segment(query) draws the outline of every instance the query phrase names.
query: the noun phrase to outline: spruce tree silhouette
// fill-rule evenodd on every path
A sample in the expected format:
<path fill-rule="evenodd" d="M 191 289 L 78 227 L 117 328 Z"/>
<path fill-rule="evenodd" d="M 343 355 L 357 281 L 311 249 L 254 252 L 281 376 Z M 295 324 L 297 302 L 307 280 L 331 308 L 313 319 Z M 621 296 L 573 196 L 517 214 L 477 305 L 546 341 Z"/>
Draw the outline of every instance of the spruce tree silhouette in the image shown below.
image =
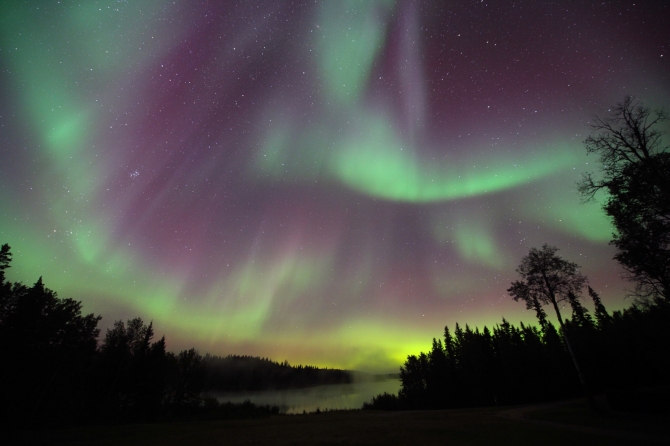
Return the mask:
<path fill-rule="evenodd" d="M 572 321 L 581 327 L 586 328 L 594 328 L 593 320 L 590 315 L 588 311 L 581 303 L 579 299 L 573 292 L 568 292 L 568 300 L 572 309 Z"/>
<path fill-rule="evenodd" d="M 600 298 L 599 294 L 596 292 L 589 286 L 588 288 L 588 292 L 594 303 L 595 311 L 595 315 L 598 328 L 602 329 L 611 321 L 611 317 L 608 313 Z"/>
<path fill-rule="evenodd" d="M 10 267 L 10 265 L 12 258 L 11 254 L 11 250 L 8 244 L 3 244 L 0 250 L 0 281 L 5 282 L 5 274 L 4 270 Z"/>

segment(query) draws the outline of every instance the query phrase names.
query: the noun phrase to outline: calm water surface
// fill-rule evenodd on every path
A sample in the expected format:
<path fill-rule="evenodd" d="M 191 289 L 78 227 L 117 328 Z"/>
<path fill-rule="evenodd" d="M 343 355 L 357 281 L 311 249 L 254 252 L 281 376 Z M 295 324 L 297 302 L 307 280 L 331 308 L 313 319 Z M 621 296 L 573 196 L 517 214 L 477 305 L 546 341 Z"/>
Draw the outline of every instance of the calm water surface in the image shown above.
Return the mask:
<path fill-rule="evenodd" d="M 370 401 L 372 397 L 385 392 L 388 393 L 397 394 L 400 387 L 400 379 L 389 379 L 376 382 L 365 382 L 350 384 L 342 384 L 326 385 L 302 389 L 298 389 L 236 393 L 210 393 L 221 403 L 229 402 L 240 403 L 249 400 L 258 405 L 277 405 L 286 413 L 292 413 L 313 412 L 317 410 L 354 409 L 360 409 L 364 402 Z"/>

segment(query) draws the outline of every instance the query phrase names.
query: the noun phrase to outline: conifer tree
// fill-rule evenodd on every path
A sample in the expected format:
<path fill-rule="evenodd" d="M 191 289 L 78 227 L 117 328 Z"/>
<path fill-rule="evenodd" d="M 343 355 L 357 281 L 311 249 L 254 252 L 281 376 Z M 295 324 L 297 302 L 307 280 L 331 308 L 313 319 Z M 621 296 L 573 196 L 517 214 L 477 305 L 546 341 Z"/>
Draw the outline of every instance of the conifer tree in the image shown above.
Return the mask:
<path fill-rule="evenodd" d="M 578 326 L 583 327 L 593 327 L 593 321 L 587 309 L 582 305 L 580 301 L 577 297 L 573 292 L 568 292 L 568 300 L 571 306 L 572 310 L 572 314 L 573 320 Z"/>
<path fill-rule="evenodd" d="M 602 303 L 601 299 L 598 293 L 589 286 L 588 288 L 588 292 L 594 303 L 595 311 L 595 315 L 598 327 L 602 328 L 611 321 L 611 316 L 607 312 L 605 307 Z"/>

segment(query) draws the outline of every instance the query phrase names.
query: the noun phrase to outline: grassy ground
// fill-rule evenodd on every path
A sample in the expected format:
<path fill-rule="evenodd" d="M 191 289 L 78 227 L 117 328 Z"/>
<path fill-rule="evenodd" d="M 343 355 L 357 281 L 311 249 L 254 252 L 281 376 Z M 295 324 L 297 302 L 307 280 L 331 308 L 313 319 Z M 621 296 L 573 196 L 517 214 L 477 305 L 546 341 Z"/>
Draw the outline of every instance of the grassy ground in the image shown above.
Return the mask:
<path fill-rule="evenodd" d="M 632 444 L 632 440 L 568 430 L 553 426 L 543 426 L 520 420 L 507 419 L 497 416 L 498 409 L 472 409 L 416 412 L 384 412 L 366 411 L 328 412 L 320 414 L 275 416 L 265 419 L 114 426 L 102 426 L 39 432 L 33 431 L 20 432 L 11 444 L 26 445 L 193 445 L 364 445 L 524 445 L 569 445 L 573 446 L 624 445 Z M 557 421 L 581 419 L 578 407 L 564 411 L 540 413 L 540 417 Z M 644 445 L 644 441 L 634 441 L 635 445 Z"/>
<path fill-rule="evenodd" d="M 550 421 L 565 424 L 635 432 L 666 437 L 670 445 L 670 413 L 660 413 L 654 414 L 617 412 L 609 409 L 604 398 L 598 398 L 597 402 L 601 411 L 597 413 L 590 412 L 586 401 L 578 401 L 557 407 L 537 410 L 529 413 L 528 418 L 536 420 Z"/>

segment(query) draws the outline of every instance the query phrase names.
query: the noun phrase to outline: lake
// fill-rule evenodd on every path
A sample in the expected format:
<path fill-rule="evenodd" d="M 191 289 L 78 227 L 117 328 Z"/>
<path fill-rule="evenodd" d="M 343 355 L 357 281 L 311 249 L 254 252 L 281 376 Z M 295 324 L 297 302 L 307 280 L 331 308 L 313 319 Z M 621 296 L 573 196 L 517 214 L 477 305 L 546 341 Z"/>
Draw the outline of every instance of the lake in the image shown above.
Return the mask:
<path fill-rule="evenodd" d="M 229 402 L 240 403 L 249 400 L 256 405 L 275 405 L 280 407 L 282 411 L 288 414 L 307 412 L 313 412 L 317 410 L 360 409 L 364 402 L 369 402 L 373 397 L 385 392 L 387 393 L 396 394 L 400 388 L 400 379 L 387 379 L 380 381 L 372 381 L 347 384 L 341 384 L 325 385 L 307 388 L 266 391 L 226 393 L 218 392 L 208 392 L 221 403 Z"/>

